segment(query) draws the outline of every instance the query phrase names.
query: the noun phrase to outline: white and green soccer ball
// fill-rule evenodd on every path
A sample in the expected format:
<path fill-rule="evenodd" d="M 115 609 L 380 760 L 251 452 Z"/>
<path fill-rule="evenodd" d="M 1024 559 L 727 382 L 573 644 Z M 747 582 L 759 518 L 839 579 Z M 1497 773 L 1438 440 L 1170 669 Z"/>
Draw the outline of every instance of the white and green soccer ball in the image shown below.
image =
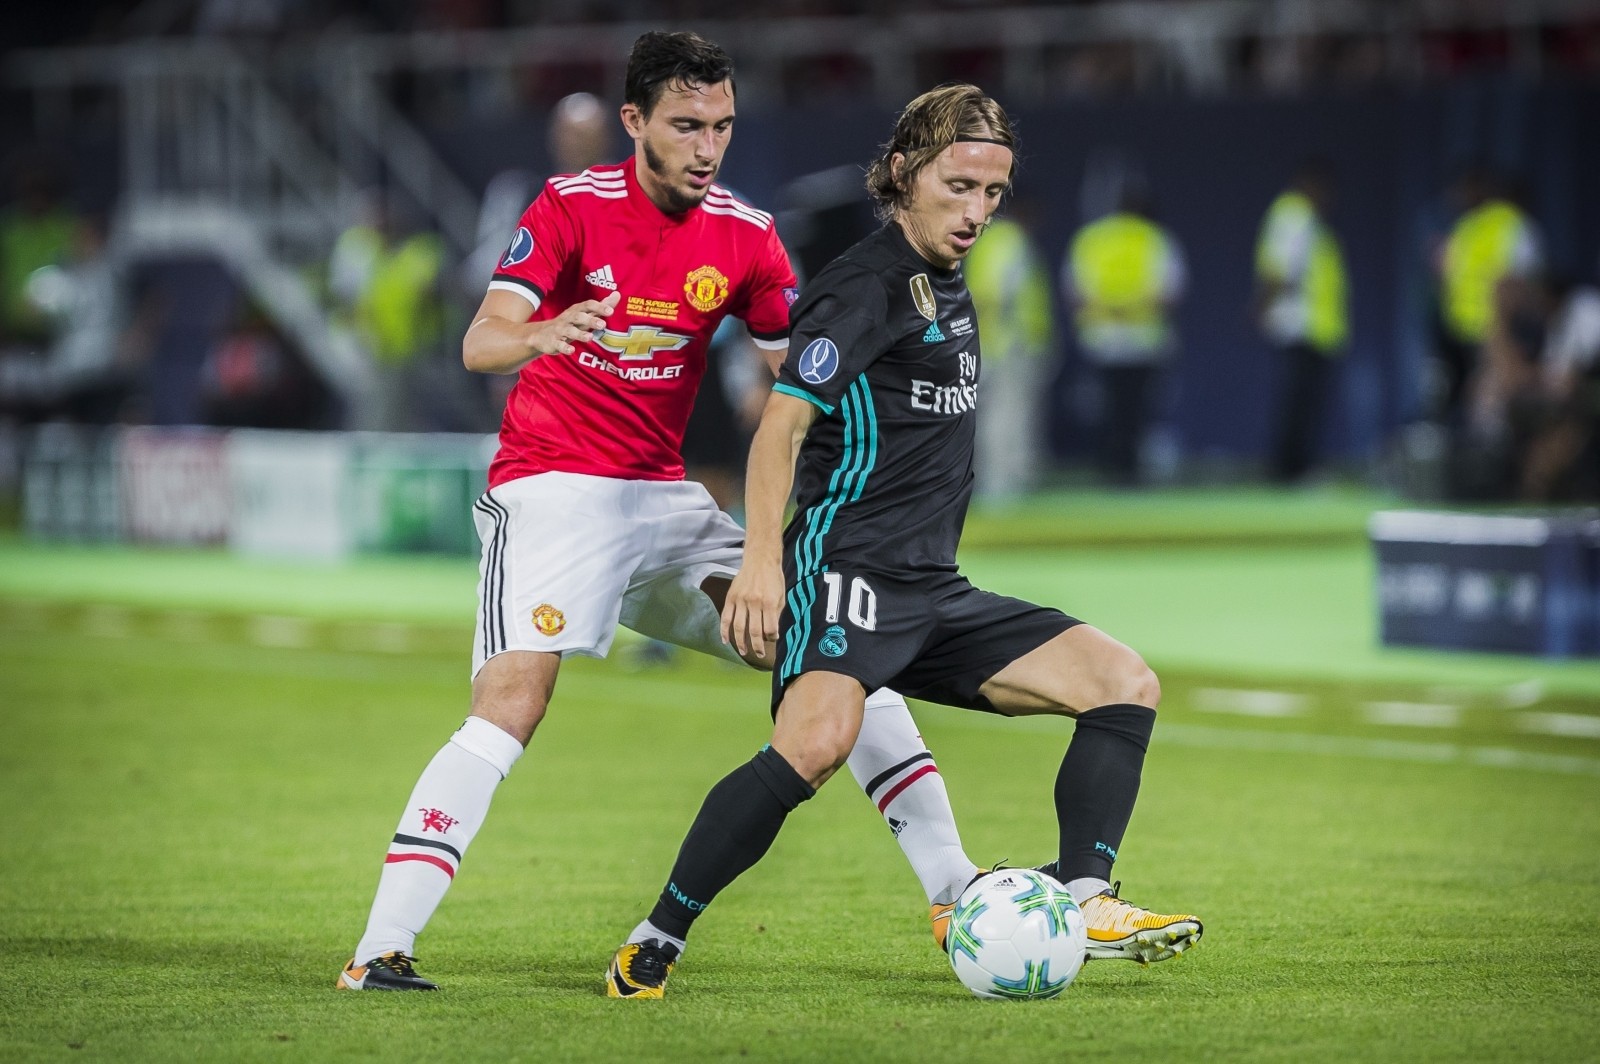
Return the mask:
<path fill-rule="evenodd" d="M 1005 869 L 980 876 L 963 891 L 952 914 L 946 947 L 956 976 L 972 993 L 985 998 L 1024 1000 L 1051 998 L 1060 995 L 1071 983 L 1083 965 L 1087 948 L 1087 934 L 1084 916 L 1065 887 L 1050 877 L 1030 869 Z"/>

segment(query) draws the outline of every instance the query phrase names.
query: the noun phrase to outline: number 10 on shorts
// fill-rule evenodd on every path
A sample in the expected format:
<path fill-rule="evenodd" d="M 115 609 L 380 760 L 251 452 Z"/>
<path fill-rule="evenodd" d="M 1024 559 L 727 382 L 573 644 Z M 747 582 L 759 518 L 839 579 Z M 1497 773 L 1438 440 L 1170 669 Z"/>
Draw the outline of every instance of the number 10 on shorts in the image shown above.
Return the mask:
<path fill-rule="evenodd" d="M 864 579 L 858 576 L 851 579 L 847 617 L 852 624 L 865 631 L 874 631 L 876 627 L 876 595 Z M 843 595 L 844 575 L 836 572 L 823 572 L 822 578 L 826 588 L 826 621 L 831 624 L 838 622 Z"/>

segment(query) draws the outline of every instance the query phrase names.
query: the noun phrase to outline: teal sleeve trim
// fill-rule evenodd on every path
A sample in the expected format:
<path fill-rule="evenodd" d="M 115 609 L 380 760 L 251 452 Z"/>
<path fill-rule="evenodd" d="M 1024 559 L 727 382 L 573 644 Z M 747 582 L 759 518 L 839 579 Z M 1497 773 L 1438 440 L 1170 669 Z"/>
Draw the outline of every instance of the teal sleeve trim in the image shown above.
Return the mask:
<path fill-rule="evenodd" d="M 772 390 L 808 401 L 817 407 L 826 414 L 831 415 L 835 412 L 835 407 L 827 403 L 818 397 L 801 389 L 780 382 L 775 384 Z"/>

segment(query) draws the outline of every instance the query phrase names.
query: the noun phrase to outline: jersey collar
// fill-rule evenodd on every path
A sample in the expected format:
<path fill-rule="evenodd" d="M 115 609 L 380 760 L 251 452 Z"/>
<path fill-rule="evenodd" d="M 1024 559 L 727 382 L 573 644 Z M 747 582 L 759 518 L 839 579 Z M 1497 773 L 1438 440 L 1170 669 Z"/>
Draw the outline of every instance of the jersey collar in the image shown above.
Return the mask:
<path fill-rule="evenodd" d="M 942 279 L 953 278 L 959 274 L 962 264 L 958 261 L 954 267 L 945 268 L 928 261 L 909 241 L 899 223 L 891 220 L 885 226 L 891 238 L 907 257 L 919 264 L 929 273 Z"/>

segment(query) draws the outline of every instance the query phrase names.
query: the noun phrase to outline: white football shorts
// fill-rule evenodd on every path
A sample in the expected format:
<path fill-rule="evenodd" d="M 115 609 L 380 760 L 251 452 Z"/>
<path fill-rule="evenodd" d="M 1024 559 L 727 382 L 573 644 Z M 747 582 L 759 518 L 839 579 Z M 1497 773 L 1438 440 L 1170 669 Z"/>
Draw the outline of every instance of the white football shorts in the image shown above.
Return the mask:
<path fill-rule="evenodd" d="M 472 673 L 474 678 L 488 659 L 510 649 L 605 657 L 619 623 L 646 636 L 735 661 L 741 660 L 734 649 L 720 641 L 719 614 L 699 586 L 710 574 L 734 575 L 741 565 L 744 533 L 699 484 L 685 481 L 633 481 L 562 472 L 548 472 L 514 480 L 489 490 L 474 503 L 474 519 L 482 546 Z"/>

